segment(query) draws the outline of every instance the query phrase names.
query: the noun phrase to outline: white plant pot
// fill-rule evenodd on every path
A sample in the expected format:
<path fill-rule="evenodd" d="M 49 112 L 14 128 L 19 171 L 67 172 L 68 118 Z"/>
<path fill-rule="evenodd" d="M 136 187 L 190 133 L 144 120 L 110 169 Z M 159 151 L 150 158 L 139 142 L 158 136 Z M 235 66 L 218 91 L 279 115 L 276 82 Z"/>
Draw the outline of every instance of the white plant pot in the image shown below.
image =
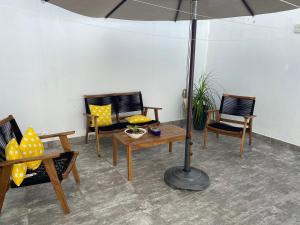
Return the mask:
<path fill-rule="evenodd" d="M 143 135 L 147 133 L 147 130 L 142 128 L 140 128 L 138 129 L 144 132 L 140 134 L 128 133 L 126 132 L 130 129 L 126 129 L 124 132 L 130 137 L 134 139 L 138 139 L 142 137 Z"/>

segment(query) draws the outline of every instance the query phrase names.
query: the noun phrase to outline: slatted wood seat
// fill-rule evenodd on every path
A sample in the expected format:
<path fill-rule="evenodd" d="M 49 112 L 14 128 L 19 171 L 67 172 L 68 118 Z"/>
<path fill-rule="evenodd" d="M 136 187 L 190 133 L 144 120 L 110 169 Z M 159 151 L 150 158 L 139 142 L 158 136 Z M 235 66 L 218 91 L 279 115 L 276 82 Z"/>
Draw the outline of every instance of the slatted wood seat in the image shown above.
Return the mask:
<path fill-rule="evenodd" d="M 11 139 L 15 138 L 20 145 L 23 136 L 13 116 L 11 115 L 0 122 L 0 213 L 2 208 L 6 193 L 10 187 L 13 188 L 20 188 L 26 186 L 30 186 L 38 184 L 47 183 L 51 182 L 56 193 L 58 199 L 65 214 L 69 213 L 70 210 L 66 200 L 60 183 L 63 179 L 67 178 L 70 172 L 72 172 L 76 183 L 80 183 L 80 178 L 75 163 L 77 157 L 79 153 L 71 150 L 71 146 L 67 136 L 76 133 L 73 131 L 40 136 L 40 139 L 44 139 L 56 137 L 59 137 L 61 143 L 64 150 L 64 152 L 54 152 L 46 154 L 42 156 L 16 160 L 6 161 L 5 152 L 6 145 L 8 144 Z M 27 170 L 27 176 L 19 187 L 10 179 L 11 171 L 14 164 L 33 161 L 42 160 L 40 167 L 33 171 L 31 170 Z"/>
<path fill-rule="evenodd" d="M 243 151 L 246 133 L 249 133 L 249 144 L 252 145 L 253 135 L 253 119 L 256 117 L 253 115 L 256 98 L 255 97 L 241 96 L 234 95 L 224 94 L 221 101 L 220 110 L 208 110 L 206 125 L 204 131 L 204 147 L 206 148 L 207 146 L 208 132 L 213 132 L 217 134 L 217 138 L 219 134 L 235 137 L 241 138 L 240 151 L 240 157 L 244 156 L 243 155 Z M 238 120 L 229 118 L 225 118 L 226 115 L 243 118 L 245 120 Z M 214 121 L 211 120 L 213 113 L 216 120 Z"/>

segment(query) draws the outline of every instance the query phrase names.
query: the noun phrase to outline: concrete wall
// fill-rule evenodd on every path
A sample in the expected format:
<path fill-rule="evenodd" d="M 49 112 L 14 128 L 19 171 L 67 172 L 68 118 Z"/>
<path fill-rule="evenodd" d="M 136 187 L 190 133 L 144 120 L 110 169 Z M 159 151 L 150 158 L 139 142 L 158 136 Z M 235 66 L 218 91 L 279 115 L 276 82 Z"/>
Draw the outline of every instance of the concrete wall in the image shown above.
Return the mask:
<path fill-rule="evenodd" d="M 15 115 L 23 130 L 32 125 L 40 134 L 65 130 L 76 130 L 78 137 L 84 133 L 84 108 L 82 96 L 88 94 L 142 90 L 145 104 L 164 107 L 161 113 L 161 121 L 170 121 L 182 118 L 182 105 L 181 92 L 185 85 L 189 22 L 141 22 L 93 19 L 74 14 L 39 0 L 1 0 L 0 5 L 0 79 L 1 84 L 0 93 L 1 97 L 0 118 L 11 114 Z M 299 35 L 293 34 L 293 26 L 300 21 L 300 12 L 296 11 L 250 18 L 242 18 L 199 22 L 196 61 L 196 81 L 202 71 L 212 72 L 226 92 L 244 95 L 253 95 L 257 96 L 255 131 L 261 134 L 282 140 L 294 144 L 300 145 L 300 121 L 297 115 L 300 110 L 298 99 L 300 95 L 299 82 L 300 61 L 299 52 L 300 46 Z"/>
<path fill-rule="evenodd" d="M 300 45 L 300 34 L 295 34 L 293 31 L 294 24 L 300 23 L 300 10 L 287 12 L 261 16 L 253 18 L 242 18 L 231 20 L 234 22 L 216 21 L 210 22 L 210 30 L 208 46 L 207 64 L 206 71 L 212 71 L 222 85 L 226 92 L 234 94 L 256 96 L 257 100 L 255 112 L 258 116 L 254 123 L 255 127 L 255 132 L 293 144 L 300 145 L 300 121 L 299 117 L 300 109 L 300 90 L 299 86 L 300 80 L 300 59 L 299 55 Z"/>
<path fill-rule="evenodd" d="M 83 135 L 84 131 L 84 118 L 82 114 L 84 111 L 83 94 L 96 94 L 114 92 L 124 92 L 138 90 L 142 91 L 145 105 L 163 107 L 161 114 L 161 121 L 171 121 L 182 118 L 181 109 L 182 105 L 181 92 L 185 86 L 186 64 L 189 24 L 185 22 L 136 22 L 112 20 L 93 19 L 74 14 L 39 0 L 0 0 L 0 72 L 1 84 L 0 93 L 1 99 L 0 118 L 6 117 L 9 113 L 15 116 L 23 131 L 29 126 L 33 126 L 38 133 L 45 133 L 68 130 L 76 130 L 78 136 Z M 208 23 L 203 21 L 199 29 L 197 73 L 203 70 L 207 41 Z"/>

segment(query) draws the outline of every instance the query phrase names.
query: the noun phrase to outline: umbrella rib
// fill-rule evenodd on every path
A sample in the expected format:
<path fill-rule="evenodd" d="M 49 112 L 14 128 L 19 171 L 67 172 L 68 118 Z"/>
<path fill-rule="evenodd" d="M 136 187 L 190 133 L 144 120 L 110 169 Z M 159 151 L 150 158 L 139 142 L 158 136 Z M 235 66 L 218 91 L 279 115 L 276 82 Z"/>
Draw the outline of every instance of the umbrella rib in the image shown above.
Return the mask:
<path fill-rule="evenodd" d="M 250 6 L 248 2 L 245 0 L 241 0 L 248 12 L 253 16 L 255 15 L 255 14 L 253 10 Z"/>
<path fill-rule="evenodd" d="M 178 19 L 178 18 L 181 6 L 182 2 L 182 0 L 179 0 L 178 3 L 178 4 L 175 16 L 175 23 Z"/>
<path fill-rule="evenodd" d="M 110 17 L 113 13 L 121 7 L 127 0 L 123 0 L 113 8 L 105 17 L 106 19 Z"/>
<path fill-rule="evenodd" d="M 281 2 L 294 7 L 299 8 L 300 8 L 300 6 L 292 3 L 288 1 L 284 0 L 278 0 Z"/>

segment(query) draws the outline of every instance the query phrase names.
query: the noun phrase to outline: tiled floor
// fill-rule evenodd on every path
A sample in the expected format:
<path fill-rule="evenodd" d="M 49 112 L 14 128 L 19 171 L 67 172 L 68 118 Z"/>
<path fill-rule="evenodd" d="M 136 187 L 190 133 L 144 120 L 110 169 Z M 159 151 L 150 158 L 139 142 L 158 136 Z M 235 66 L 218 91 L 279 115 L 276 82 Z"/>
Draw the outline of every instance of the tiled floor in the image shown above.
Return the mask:
<path fill-rule="evenodd" d="M 300 151 L 289 149 L 283 146 L 269 144 L 264 141 L 256 139 L 252 148 L 246 145 L 244 159 L 239 159 L 239 140 L 228 137 L 221 137 L 217 140 L 214 136 L 210 136 L 209 146 L 208 150 L 202 149 L 200 144 L 202 139 L 201 134 L 196 132 L 195 136 L 194 153 L 192 164 L 196 167 L 204 169 L 210 176 L 211 184 L 209 188 L 202 192 L 194 192 L 174 190 L 167 186 L 163 180 L 164 171 L 169 167 L 183 164 L 183 143 L 174 144 L 174 152 L 169 154 L 166 146 L 134 152 L 133 161 L 133 175 L 135 179 L 131 182 L 127 182 L 126 157 L 124 148 L 119 148 L 118 167 L 112 167 L 112 148 L 111 139 L 103 139 L 102 146 L 104 157 L 99 159 L 95 153 L 95 146 L 93 140 L 87 145 L 73 145 L 74 150 L 80 151 L 77 165 L 81 176 L 81 184 L 77 186 L 71 177 L 62 183 L 71 211 L 70 215 L 64 215 L 57 201 L 51 185 L 47 184 L 19 189 L 11 189 L 7 194 L 0 220 L 0 224 L 10 225 L 14 224 L 47 225 L 56 224 L 81 225 L 105 224 L 116 225 L 114 224 L 158 225 L 171 224 L 198 225 L 196 224 L 211 225 L 239 224 L 246 225 L 262 224 L 269 225 L 279 225 L 300 224 Z"/>

